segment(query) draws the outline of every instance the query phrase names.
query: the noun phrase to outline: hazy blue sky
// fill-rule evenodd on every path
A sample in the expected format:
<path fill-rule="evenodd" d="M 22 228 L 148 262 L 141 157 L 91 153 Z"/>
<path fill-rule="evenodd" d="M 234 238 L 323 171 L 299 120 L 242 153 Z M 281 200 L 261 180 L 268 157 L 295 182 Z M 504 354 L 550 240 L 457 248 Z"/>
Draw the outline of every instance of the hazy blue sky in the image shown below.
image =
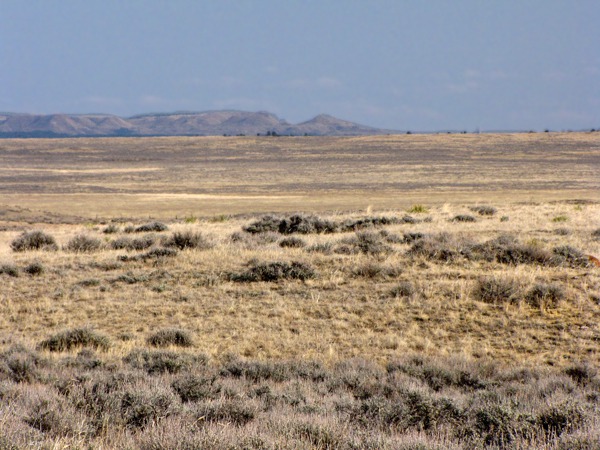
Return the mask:
<path fill-rule="evenodd" d="M 267 110 L 295 123 L 323 113 L 370 125 L 401 130 L 478 129 L 574 129 L 600 127 L 600 0 L 362 0 L 257 0 L 253 1 L 147 0 L 0 0 L 0 111 L 47 113 L 105 112 L 126 116 L 145 112 L 224 109 Z"/>

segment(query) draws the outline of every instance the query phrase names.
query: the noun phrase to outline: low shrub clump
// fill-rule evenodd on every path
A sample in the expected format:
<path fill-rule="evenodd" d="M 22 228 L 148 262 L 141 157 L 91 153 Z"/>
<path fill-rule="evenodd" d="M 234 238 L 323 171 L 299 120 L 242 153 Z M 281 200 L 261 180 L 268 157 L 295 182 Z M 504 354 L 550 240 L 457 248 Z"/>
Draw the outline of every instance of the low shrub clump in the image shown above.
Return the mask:
<path fill-rule="evenodd" d="M 257 411 L 239 400 L 219 400 L 211 402 L 205 403 L 198 406 L 195 411 L 196 416 L 198 421 L 227 423 L 236 426 L 243 426 L 254 420 Z"/>
<path fill-rule="evenodd" d="M 339 243 L 343 245 L 335 250 L 336 253 L 362 253 L 370 255 L 374 255 L 391 251 L 391 247 L 385 244 L 384 238 L 378 233 L 367 231 L 356 232 L 354 236 L 342 239 Z"/>
<path fill-rule="evenodd" d="M 175 413 L 176 398 L 172 391 L 165 389 L 152 389 L 144 387 L 142 388 L 128 390 L 122 397 L 120 407 L 122 416 L 127 426 L 135 428 L 141 428 L 163 419 Z"/>
<path fill-rule="evenodd" d="M 270 282 L 282 280 L 308 280 L 316 277 L 316 272 L 309 264 L 296 261 L 291 262 L 251 262 L 249 268 L 245 272 L 230 274 L 230 280 L 238 282 L 257 282 L 261 281 Z"/>
<path fill-rule="evenodd" d="M 365 217 L 356 219 L 350 219 L 339 222 L 335 222 L 311 215 L 309 216 L 296 214 L 288 217 L 282 217 L 267 215 L 245 227 L 244 231 L 252 234 L 270 232 L 276 232 L 282 234 L 326 234 L 340 232 L 347 232 L 356 231 L 372 227 L 404 223 L 416 223 L 419 221 L 410 216 L 405 216 L 401 218 L 382 216 Z"/>
<path fill-rule="evenodd" d="M 568 245 L 552 248 L 553 257 L 552 255 L 552 261 L 555 265 L 559 265 L 571 267 L 575 268 L 580 267 L 587 267 L 591 265 L 588 256 L 579 250 Z"/>
<path fill-rule="evenodd" d="M 472 211 L 477 213 L 482 216 L 491 216 L 495 215 L 497 211 L 494 207 L 486 205 L 478 205 L 480 206 L 476 206 L 469 208 Z"/>
<path fill-rule="evenodd" d="M 41 262 L 36 261 L 29 264 L 23 269 L 25 273 L 26 273 L 32 276 L 37 276 L 42 275 L 45 271 L 46 270 L 44 266 Z"/>
<path fill-rule="evenodd" d="M 409 213 L 425 213 L 429 212 L 428 208 L 425 206 L 421 204 L 414 204 L 416 205 L 412 205 L 407 211 Z"/>
<path fill-rule="evenodd" d="M 70 240 L 64 248 L 65 250 L 75 252 L 81 253 L 86 252 L 93 252 L 99 250 L 102 246 L 102 242 L 100 239 L 81 234 L 74 237 Z"/>
<path fill-rule="evenodd" d="M 201 232 L 183 231 L 181 232 L 176 232 L 169 238 L 165 240 L 164 245 L 167 247 L 175 247 L 181 250 L 186 249 L 208 249 L 213 246 Z"/>
<path fill-rule="evenodd" d="M 109 341 L 107 337 L 96 332 L 88 328 L 75 328 L 77 329 L 68 330 L 54 335 L 39 343 L 39 349 L 55 352 L 59 352 L 68 351 L 77 347 L 90 347 L 105 350 L 110 346 Z"/>
<path fill-rule="evenodd" d="M 282 217 L 267 215 L 245 227 L 244 231 L 252 234 L 270 232 L 276 232 L 282 234 L 312 234 L 333 233 L 338 231 L 337 226 L 332 222 L 313 215 L 308 216 L 297 214 L 286 217 Z"/>
<path fill-rule="evenodd" d="M 102 230 L 102 233 L 107 234 L 111 234 L 118 233 L 119 231 L 119 226 L 113 223 L 112 223 L 108 225 Z"/>
<path fill-rule="evenodd" d="M 414 257 L 423 257 L 433 261 L 448 262 L 454 261 L 461 257 L 471 258 L 473 243 L 465 240 L 459 239 L 454 236 L 447 233 L 440 233 L 435 235 L 430 235 L 415 239 L 406 254 Z"/>
<path fill-rule="evenodd" d="M 138 238 L 121 237 L 111 242 L 110 245 L 111 248 L 117 250 L 121 249 L 139 251 L 144 250 L 149 248 L 156 243 L 156 237 L 153 235 L 146 235 Z"/>
<path fill-rule="evenodd" d="M 156 247 L 141 255 L 138 257 L 143 260 L 154 259 L 160 259 L 165 258 L 174 257 L 178 255 L 178 251 L 176 249 L 164 247 Z"/>
<path fill-rule="evenodd" d="M 172 383 L 172 388 L 179 396 L 182 402 L 196 402 L 201 400 L 212 399 L 216 398 L 222 389 L 221 385 L 216 382 L 218 376 L 202 376 L 191 374 L 179 375 Z"/>
<path fill-rule="evenodd" d="M 510 303 L 515 300 L 519 290 L 518 285 L 514 279 L 494 276 L 492 277 L 485 277 L 478 280 L 473 292 L 474 298 L 485 303 L 499 304 Z"/>
<path fill-rule="evenodd" d="M 401 218 L 382 216 L 373 216 L 371 217 L 367 217 L 356 219 L 350 219 L 343 222 L 339 225 L 340 231 L 345 232 L 356 231 L 373 227 L 405 223 L 417 223 L 417 220 L 408 215 Z"/>
<path fill-rule="evenodd" d="M 285 238 L 280 241 L 279 242 L 279 246 L 283 248 L 302 248 L 306 246 L 306 242 L 302 239 L 297 237 L 292 236 L 292 237 Z"/>
<path fill-rule="evenodd" d="M 498 242 L 496 246 L 491 250 L 495 252 L 496 261 L 500 263 L 513 265 L 524 264 L 547 264 L 550 262 L 552 255 L 548 250 L 535 243 L 520 243 L 515 241 L 510 243 Z"/>
<path fill-rule="evenodd" d="M 462 214 L 454 216 L 451 220 L 453 222 L 476 222 L 477 220 L 474 216 L 463 214 Z"/>
<path fill-rule="evenodd" d="M 201 355 L 190 355 L 164 350 L 159 350 L 151 351 L 143 349 L 135 349 L 126 356 L 123 361 L 133 368 L 145 370 L 148 374 L 161 374 L 168 373 L 173 374 L 188 370 L 195 366 L 203 366 L 207 363 L 207 358 Z"/>
<path fill-rule="evenodd" d="M 390 296 L 398 298 L 407 298 L 413 296 L 416 292 L 415 286 L 412 282 L 408 281 L 401 282 L 390 290 Z"/>
<path fill-rule="evenodd" d="M 5 274 L 12 277 L 18 277 L 19 275 L 19 270 L 17 266 L 10 264 L 2 264 L 4 265 L 0 265 L 0 275 Z"/>
<path fill-rule="evenodd" d="M 187 331 L 176 328 L 169 328 L 167 329 L 163 329 L 156 332 L 147 338 L 146 341 L 149 345 L 156 347 L 176 346 L 183 347 L 189 347 L 193 345 L 193 340 L 191 334 Z"/>
<path fill-rule="evenodd" d="M 555 307 L 567 297 L 565 291 L 560 285 L 543 283 L 537 283 L 529 289 L 524 298 L 525 301 L 532 306 L 537 307 L 543 306 L 548 307 Z"/>
<path fill-rule="evenodd" d="M 152 222 L 135 227 L 133 231 L 137 233 L 146 232 L 161 232 L 166 231 L 168 230 L 168 226 L 160 222 Z"/>
<path fill-rule="evenodd" d="M 11 242 L 10 246 L 13 251 L 17 252 L 21 252 L 35 250 L 54 251 L 58 250 L 58 247 L 54 238 L 54 237 L 41 231 L 34 231 L 30 232 L 25 232 Z"/>

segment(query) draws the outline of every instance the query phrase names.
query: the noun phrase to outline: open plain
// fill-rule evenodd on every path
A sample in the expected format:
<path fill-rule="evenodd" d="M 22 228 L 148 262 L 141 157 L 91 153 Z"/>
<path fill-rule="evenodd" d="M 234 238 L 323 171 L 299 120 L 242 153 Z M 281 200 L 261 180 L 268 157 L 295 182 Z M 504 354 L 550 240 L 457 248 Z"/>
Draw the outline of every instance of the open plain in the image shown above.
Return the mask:
<path fill-rule="evenodd" d="M 592 256 L 600 254 L 600 133 L 533 133 L 529 134 L 413 135 L 346 138 L 318 137 L 223 137 L 0 140 L 0 448 L 73 448 L 345 448 L 596 448 L 600 437 L 600 269 Z"/>

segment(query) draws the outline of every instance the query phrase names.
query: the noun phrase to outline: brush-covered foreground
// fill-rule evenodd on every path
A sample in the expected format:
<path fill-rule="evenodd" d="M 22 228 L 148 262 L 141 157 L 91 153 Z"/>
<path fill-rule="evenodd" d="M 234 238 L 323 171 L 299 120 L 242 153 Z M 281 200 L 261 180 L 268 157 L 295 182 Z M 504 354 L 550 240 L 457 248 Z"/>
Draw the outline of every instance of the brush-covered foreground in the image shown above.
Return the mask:
<path fill-rule="evenodd" d="M 459 449 L 498 448 L 597 449 L 600 438 L 600 379 L 594 367 L 579 364 L 562 370 L 548 369 L 503 368 L 495 364 L 470 362 L 457 358 L 403 357 L 382 366 L 357 358 L 326 367 L 322 363 L 297 360 L 266 362 L 229 357 L 217 364 L 210 364 L 205 354 L 158 349 L 136 349 L 117 361 L 85 347 L 78 354 L 53 356 L 21 347 L 11 347 L 0 355 L 0 448 L 110 448 L 175 449 Z"/>
<path fill-rule="evenodd" d="M 553 448 L 599 448 L 600 269 L 589 255 L 600 255 L 600 206 L 589 201 L 545 204 L 413 206 L 410 210 L 316 216 L 297 214 L 250 217 L 219 216 L 201 221 L 193 217 L 169 222 L 112 222 L 83 225 L 20 225 L 6 222 L 0 235 L 0 448 L 32 446 L 55 448 L 91 445 L 95 448 Z"/>

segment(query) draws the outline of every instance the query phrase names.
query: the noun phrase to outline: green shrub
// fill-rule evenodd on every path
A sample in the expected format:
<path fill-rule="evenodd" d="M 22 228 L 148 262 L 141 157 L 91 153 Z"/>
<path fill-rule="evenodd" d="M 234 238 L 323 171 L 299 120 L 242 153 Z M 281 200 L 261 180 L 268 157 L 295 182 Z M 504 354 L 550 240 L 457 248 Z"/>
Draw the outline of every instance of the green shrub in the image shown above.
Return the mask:
<path fill-rule="evenodd" d="M 175 247 L 182 250 L 185 249 L 207 249 L 212 248 L 212 245 L 201 232 L 184 231 L 182 232 L 175 232 L 170 238 L 165 241 L 164 245 L 167 247 Z"/>
<path fill-rule="evenodd" d="M 12 277 L 18 277 L 19 275 L 19 270 L 17 266 L 10 264 L 2 264 L 4 265 L 0 265 L 0 275 L 5 274 Z"/>
<path fill-rule="evenodd" d="M 539 246 L 531 243 L 527 244 L 521 244 L 516 242 L 505 245 L 501 245 L 494 249 L 496 255 L 496 259 L 499 263 L 515 265 L 522 264 L 540 264 L 544 265 L 551 262 L 552 256 L 550 252 Z"/>
<path fill-rule="evenodd" d="M 388 252 L 392 250 L 389 246 L 385 244 L 382 235 L 369 231 L 356 232 L 355 236 L 344 238 L 340 242 L 343 246 L 348 246 L 349 252 L 347 253 L 362 253 L 372 255 Z M 335 253 L 343 253 L 338 246 Z"/>
<path fill-rule="evenodd" d="M 446 233 L 440 233 L 436 235 L 428 235 L 413 242 L 410 248 L 407 252 L 407 255 L 415 257 L 424 257 L 430 260 L 444 262 L 451 262 L 456 260 L 461 257 L 469 257 L 472 250 L 472 244 L 467 241 L 458 240 L 456 237 Z"/>
<path fill-rule="evenodd" d="M 141 259 L 145 260 L 150 259 L 159 259 L 171 257 L 174 257 L 178 255 L 178 251 L 176 249 L 163 247 L 158 247 L 150 250 L 143 254 L 138 257 L 132 257 L 129 259 Z"/>
<path fill-rule="evenodd" d="M 558 223 L 563 222 L 564 222 L 568 221 L 568 217 L 565 215 L 560 215 L 552 218 L 552 222 Z"/>
<path fill-rule="evenodd" d="M 478 280 L 474 289 L 473 294 L 474 298 L 485 303 L 500 304 L 509 303 L 515 300 L 515 298 L 518 292 L 518 285 L 513 279 L 496 277 L 485 277 Z"/>
<path fill-rule="evenodd" d="M 149 345 L 156 347 L 176 346 L 183 347 L 189 347 L 193 345 L 193 340 L 191 335 L 188 331 L 176 328 L 169 328 L 157 331 L 147 338 L 146 341 Z"/>
<path fill-rule="evenodd" d="M 577 383 L 580 385 L 585 385 L 593 380 L 596 376 L 598 372 L 596 368 L 589 364 L 585 363 L 581 363 L 569 367 L 565 369 L 565 373 L 573 379 Z"/>
<path fill-rule="evenodd" d="M 407 244 L 409 244 L 413 243 L 418 240 L 425 238 L 427 236 L 423 233 L 419 232 L 408 232 L 403 234 L 403 242 Z"/>
<path fill-rule="evenodd" d="M 156 241 L 156 237 L 153 235 L 147 235 L 137 238 L 121 237 L 115 240 L 110 243 L 111 248 L 116 250 L 120 249 L 131 250 L 139 251 L 147 249 L 154 245 Z"/>
<path fill-rule="evenodd" d="M 244 426 L 256 418 L 256 410 L 246 405 L 240 401 L 225 400 L 212 402 L 199 405 L 195 412 L 198 421 L 229 423 L 236 426 Z"/>
<path fill-rule="evenodd" d="M 85 235 L 77 235 L 70 240 L 64 248 L 65 250 L 75 252 L 93 252 L 98 250 L 102 247 L 102 243 L 100 239 L 95 238 Z"/>
<path fill-rule="evenodd" d="M 31 232 L 23 232 L 21 235 L 11 242 L 10 246 L 13 251 L 17 252 L 21 252 L 33 250 L 39 250 L 52 251 L 59 250 L 55 240 L 52 236 L 41 231 L 33 231 Z"/>
<path fill-rule="evenodd" d="M 559 236 L 567 236 L 572 234 L 571 230 L 567 228 L 556 228 L 554 231 L 555 234 Z"/>
<path fill-rule="evenodd" d="M 102 231 L 105 234 L 113 234 L 119 232 L 119 228 L 116 224 L 112 223 L 105 227 Z"/>
<path fill-rule="evenodd" d="M 306 263 L 294 261 L 289 263 L 287 262 L 256 262 L 252 261 L 248 270 L 244 272 L 230 274 L 230 280 L 238 282 L 256 282 L 261 281 L 270 282 L 282 280 L 291 280 L 295 279 L 305 281 L 303 280 L 311 279 L 316 277 L 316 273 L 312 267 Z"/>
<path fill-rule="evenodd" d="M 206 365 L 207 361 L 206 357 L 202 355 L 189 355 L 177 353 L 165 350 L 158 350 L 152 351 L 135 349 L 126 356 L 122 361 L 134 368 L 145 370 L 149 374 L 173 373 L 178 373 L 185 370 L 189 370 L 193 365 Z"/>
<path fill-rule="evenodd" d="M 168 226 L 160 222 L 154 222 L 144 224 L 139 226 L 134 229 L 134 232 L 138 233 L 145 232 L 162 232 L 168 230 Z"/>
<path fill-rule="evenodd" d="M 45 272 L 45 268 L 43 264 L 40 262 L 35 261 L 29 264 L 24 268 L 24 272 L 28 274 L 33 276 L 37 276 L 41 275 Z"/>
<path fill-rule="evenodd" d="M 285 238 L 280 241 L 278 245 L 283 248 L 302 248 L 306 246 L 306 242 L 302 239 L 297 237 L 292 236 L 292 237 Z"/>
<path fill-rule="evenodd" d="M 0 355 L 0 377 L 5 374 L 16 383 L 30 383 L 39 379 L 40 374 L 39 370 L 45 363 L 38 354 L 21 346 L 13 346 Z"/>
<path fill-rule="evenodd" d="M 413 283 L 409 281 L 403 281 L 396 286 L 390 290 L 390 296 L 398 298 L 405 298 L 413 296 L 416 292 L 416 290 Z"/>
<path fill-rule="evenodd" d="M 556 307 L 559 303 L 565 299 L 566 295 L 562 286 L 555 284 L 537 283 L 531 287 L 525 295 L 525 301 L 532 306 L 537 307 L 543 306 L 552 307 Z"/>
<path fill-rule="evenodd" d="M 429 211 L 427 207 L 421 204 L 414 204 L 416 205 L 412 205 L 407 211 L 409 213 L 428 213 Z"/>
<path fill-rule="evenodd" d="M 537 415 L 536 421 L 539 426 L 545 431 L 547 435 L 554 436 L 560 436 L 565 432 L 570 431 L 579 427 L 583 424 L 585 417 L 582 407 L 572 402 L 565 402 L 561 404 L 548 406 Z"/>
<path fill-rule="evenodd" d="M 462 214 L 454 216 L 451 220 L 453 222 L 476 222 L 476 218 L 474 216 L 463 214 Z"/>
<path fill-rule="evenodd" d="M 121 400 L 121 414 L 127 426 L 131 427 L 140 428 L 157 422 L 175 413 L 176 399 L 172 393 L 168 391 L 159 391 L 152 389 L 142 388 L 125 392 Z"/>
<path fill-rule="evenodd" d="M 482 216 L 491 216 L 495 215 L 497 211 L 495 207 L 484 205 L 481 205 L 468 208 L 472 211 L 477 213 Z"/>
<path fill-rule="evenodd" d="M 568 245 L 556 247 L 552 250 L 553 255 L 551 259 L 554 264 L 566 266 L 575 268 L 582 267 L 588 267 L 591 265 L 588 256 L 579 250 Z"/>
<path fill-rule="evenodd" d="M 99 334 L 88 328 L 78 328 L 69 330 L 56 334 L 41 342 L 38 347 L 41 349 L 56 352 L 68 351 L 76 347 L 90 347 L 105 350 L 109 348 L 109 341 L 106 336 Z"/>
<path fill-rule="evenodd" d="M 188 374 L 177 377 L 172 383 L 172 388 L 180 397 L 182 402 L 194 402 L 209 399 L 214 399 L 221 391 L 221 386 L 215 383 L 216 381 L 216 377 L 205 377 L 189 374 Z"/>

